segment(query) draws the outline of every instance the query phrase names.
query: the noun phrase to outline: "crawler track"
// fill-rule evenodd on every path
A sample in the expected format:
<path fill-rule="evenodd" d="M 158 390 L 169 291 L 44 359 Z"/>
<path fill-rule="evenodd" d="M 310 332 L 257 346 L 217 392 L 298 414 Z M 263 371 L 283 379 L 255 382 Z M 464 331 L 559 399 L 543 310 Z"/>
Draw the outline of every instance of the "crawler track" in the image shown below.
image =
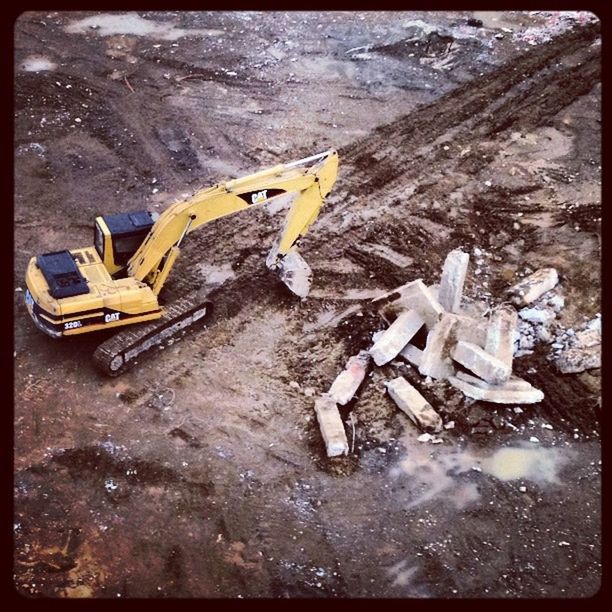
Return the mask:
<path fill-rule="evenodd" d="M 200 300 L 195 293 L 175 302 L 168 306 L 164 314 L 161 318 L 150 323 L 123 330 L 98 346 L 93 355 L 95 365 L 101 372 L 109 376 L 118 376 L 132 367 L 139 356 L 175 337 L 181 332 L 185 332 L 187 328 L 202 322 L 206 314 L 210 312 L 211 302 Z"/>

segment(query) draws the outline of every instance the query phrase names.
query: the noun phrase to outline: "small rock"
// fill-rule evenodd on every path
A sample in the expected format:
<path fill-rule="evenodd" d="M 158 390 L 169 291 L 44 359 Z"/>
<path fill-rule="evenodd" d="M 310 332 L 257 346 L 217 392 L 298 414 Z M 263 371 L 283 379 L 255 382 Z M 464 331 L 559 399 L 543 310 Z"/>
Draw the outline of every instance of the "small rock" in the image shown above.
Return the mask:
<path fill-rule="evenodd" d="M 538 309 L 539 308 L 522 308 L 518 313 L 519 317 L 524 320 L 533 323 L 546 323 L 552 321 L 555 317 L 555 313 L 554 311 Z"/>
<path fill-rule="evenodd" d="M 525 486 L 520 486 L 519 489 L 520 492 L 526 492 L 526 490 L 527 490 Z"/>
<path fill-rule="evenodd" d="M 427 433 L 423 433 L 417 437 L 417 440 L 420 442 L 427 442 L 431 441 L 433 437 L 431 434 Z"/>
<path fill-rule="evenodd" d="M 538 438 L 534 436 L 531 436 L 529 439 L 530 442 L 534 443 L 538 443 L 540 442 Z"/>
<path fill-rule="evenodd" d="M 549 299 L 548 304 L 552 307 L 554 311 L 558 313 L 564 306 L 565 302 L 565 301 L 563 297 L 564 296 L 556 295 Z"/>

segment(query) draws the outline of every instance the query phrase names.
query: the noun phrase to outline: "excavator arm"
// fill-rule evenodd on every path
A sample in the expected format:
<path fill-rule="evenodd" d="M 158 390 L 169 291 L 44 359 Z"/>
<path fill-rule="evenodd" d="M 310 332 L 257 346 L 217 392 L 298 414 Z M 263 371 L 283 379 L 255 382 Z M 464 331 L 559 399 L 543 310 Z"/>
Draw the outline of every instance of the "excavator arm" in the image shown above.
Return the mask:
<path fill-rule="evenodd" d="M 336 151 L 330 150 L 323 153 L 287 164 L 283 164 L 242 178 L 228 181 L 200 191 L 187 200 L 175 203 L 162 213 L 141 245 L 128 262 L 127 275 L 149 284 L 156 295 L 161 290 L 180 252 L 180 247 L 186 236 L 208 222 L 254 207 L 269 203 L 276 199 L 288 197 L 292 199 L 281 234 L 275 243 L 266 261 L 268 267 L 277 271 L 284 282 L 297 294 L 303 297 L 307 294 L 310 283 L 310 268 L 297 252 L 294 246 L 299 237 L 305 235 L 317 217 L 325 198 L 332 188 L 337 176 L 338 158 Z"/>

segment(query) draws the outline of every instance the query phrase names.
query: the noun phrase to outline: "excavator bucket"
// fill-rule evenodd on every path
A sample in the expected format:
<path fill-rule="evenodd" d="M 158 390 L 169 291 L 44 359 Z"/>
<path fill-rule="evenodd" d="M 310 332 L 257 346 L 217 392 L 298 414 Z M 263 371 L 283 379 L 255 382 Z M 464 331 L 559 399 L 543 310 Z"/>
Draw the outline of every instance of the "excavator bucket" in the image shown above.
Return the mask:
<path fill-rule="evenodd" d="M 298 252 L 296 247 L 292 247 L 285 256 L 281 258 L 276 267 L 277 274 L 281 280 L 293 293 L 304 299 L 309 293 L 312 280 L 312 271 L 309 265 Z"/>

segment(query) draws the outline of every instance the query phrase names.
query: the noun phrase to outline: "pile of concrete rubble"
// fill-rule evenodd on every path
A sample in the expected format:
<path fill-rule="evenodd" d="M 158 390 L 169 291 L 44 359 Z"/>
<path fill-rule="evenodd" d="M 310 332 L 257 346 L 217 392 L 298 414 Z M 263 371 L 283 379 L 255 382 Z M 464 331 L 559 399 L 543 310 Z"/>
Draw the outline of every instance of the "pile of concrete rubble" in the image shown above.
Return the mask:
<path fill-rule="evenodd" d="M 513 357 L 528 354 L 533 347 L 532 338 L 551 342 L 556 351 L 553 355 L 560 372 L 573 372 L 600 366 L 601 342 L 600 318 L 562 343 L 549 334 L 545 326 L 563 306 L 563 298 L 550 292 L 560 281 L 554 268 L 542 268 L 508 289 L 508 302 L 482 315 L 462 305 L 462 296 L 470 255 L 456 249 L 446 257 L 439 286 L 428 286 L 419 278 L 372 300 L 385 320 L 395 318 L 389 327 L 373 334 L 373 346 L 350 358 L 345 368 L 336 378 L 328 391 L 315 400 L 315 409 L 328 456 L 332 457 L 348 453 L 347 437 L 338 407 L 349 403 L 362 384 L 372 361 L 377 366 L 383 366 L 399 356 L 416 368 L 422 376 L 447 381 L 471 399 L 504 404 L 528 404 L 540 402 L 545 396 L 542 392 L 512 373 Z M 436 433 L 443 429 L 442 419 L 423 395 L 403 377 L 399 376 L 385 383 L 387 392 L 401 410 L 423 431 Z M 423 328 L 427 334 L 424 348 L 420 348 L 412 341 Z"/>

